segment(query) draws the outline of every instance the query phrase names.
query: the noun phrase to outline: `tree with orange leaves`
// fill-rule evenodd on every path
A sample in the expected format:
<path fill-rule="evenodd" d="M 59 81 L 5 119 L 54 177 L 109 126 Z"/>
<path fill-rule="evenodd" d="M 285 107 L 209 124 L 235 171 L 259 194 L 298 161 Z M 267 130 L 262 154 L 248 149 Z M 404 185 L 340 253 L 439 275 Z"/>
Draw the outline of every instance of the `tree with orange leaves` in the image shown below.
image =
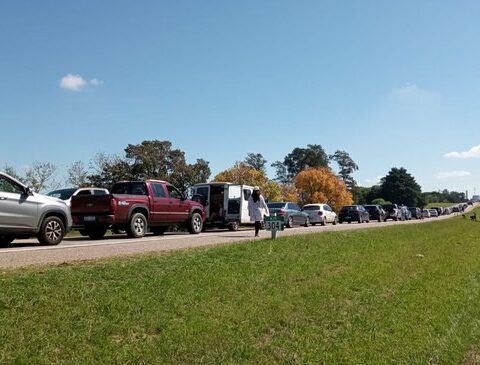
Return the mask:
<path fill-rule="evenodd" d="M 217 174 L 212 181 L 217 182 L 228 182 L 238 184 L 244 184 L 254 186 L 259 186 L 264 197 L 270 201 L 280 200 L 282 192 L 279 184 L 274 181 L 268 179 L 265 173 L 249 166 L 243 162 L 237 162 L 234 166 Z"/>
<path fill-rule="evenodd" d="M 302 204 L 317 203 L 328 203 L 335 211 L 339 211 L 342 206 L 347 205 L 351 205 L 353 202 L 352 194 L 348 190 L 343 180 L 335 175 L 330 168 L 312 168 L 301 171 L 295 178 L 294 183 L 300 195 L 300 200 Z"/>

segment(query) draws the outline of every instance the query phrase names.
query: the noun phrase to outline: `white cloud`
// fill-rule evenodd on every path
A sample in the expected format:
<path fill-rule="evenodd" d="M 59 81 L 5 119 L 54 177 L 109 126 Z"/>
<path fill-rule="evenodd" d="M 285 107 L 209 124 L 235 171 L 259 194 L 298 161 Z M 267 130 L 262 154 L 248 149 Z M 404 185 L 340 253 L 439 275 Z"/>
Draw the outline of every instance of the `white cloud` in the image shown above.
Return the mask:
<path fill-rule="evenodd" d="M 60 87 L 71 91 L 79 91 L 84 88 L 87 84 L 87 82 L 79 75 L 75 75 L 69 74 L 61 78 L 60 83 Z"/>
<path fill-rule="evenodd" d="M 98 87 L 103 85 L 103 81 L 96 78 L 91 79 L 90 81 L 86 81 L 82 76 L 78 75 L 69 74 L 61 78 L 60 83 L 60 87 L 72 91 L 80 91 L 89 85 L 94 87 Z"/>
<path fill-rule="evenodd" d="M 437 180 L 438 179 L 447 179 L 452 178 L 465 177 L 471 175 L 471 173 L 467 171 L 459 170 L 461 171 L 457 171 L 441 172 L 436 175 Z"/>
<path fill-rule="evenodd" d="M 104 82 L 101 80 L 99 80 L 95 78 L 94 78 L 90 80 L 90 84 L 93 86 L 99 86 L 103 85 Z"/>
<path fill-rule="evenodd" d="M 474 158 L 480 158 L 480 145 L 478 145 L 471 148 L 467 151 L 457 152 L 450 152 L 445 154 L 444 157 L 447 158 L 457 158 L 461 159 Z"/>
<path fill-rule="evenodd" d="M 414 105 L 418 106 L 421 105 L 426 105 L 430 107 L 440 102 L 441 98 L 440 94 L 434 91 L 423 89 L 414 84 L 408 83 L 400 87 L 398 87 L 391 91 L 388 97 L 388 102 L 403 106 L 406 104 L 411 106 Z"/>

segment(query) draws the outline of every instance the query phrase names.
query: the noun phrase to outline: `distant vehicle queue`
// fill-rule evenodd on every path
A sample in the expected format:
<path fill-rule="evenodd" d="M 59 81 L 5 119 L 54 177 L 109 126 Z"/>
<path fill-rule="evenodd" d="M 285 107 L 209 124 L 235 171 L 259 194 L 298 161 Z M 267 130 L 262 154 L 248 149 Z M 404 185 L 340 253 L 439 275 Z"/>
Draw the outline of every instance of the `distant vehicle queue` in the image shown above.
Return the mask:
<path fill-rule="evenodd" d="M 191 199 L 168 182 L 156 180 L 136 181 L 122 181 L 114 184 L 111 190 L 97 188 L 63 189 L 53 191 L 46 195 L 35 193 L 28 187 L 7 174 L 0 172 L 0 246 L 9 245 L 14 239 L 36 237 L 42 245 L 59 245 L 67 232 L 73 229 L 79 231 L 81 235 L 96 239 L 103 238 L 109 228 L 113 233 L 122 233 L 133 238 L 140 238 L 149 232 L 159 236 L 170 229 L 185 229 L 194 235 L 213 227 L 227 228 L 235 232 L 241 225 L 253 225 L 248 208 L 248 201 L 255 187 L 230 183 L 207 183 L 195 185 L 191 190 Z M 360 223 L 374 221 L 385 222 L 389 219 L 396 221 L 430 218 L 462 211 L 468 206 L 464 203 L 445 208 L 439 207 L 423 210 L 417 207 L 400 206 L 396 204 L 376 205 L 351 205 L 342 207 L 337 214 L 326 202 L 307 204 L 301 207 L 296 202 L 267 202 L 270 215 L 275 215 L 283 218 L 283 226 L 289 228 L 296 226 L 309 226 L 356 222 Z"/>

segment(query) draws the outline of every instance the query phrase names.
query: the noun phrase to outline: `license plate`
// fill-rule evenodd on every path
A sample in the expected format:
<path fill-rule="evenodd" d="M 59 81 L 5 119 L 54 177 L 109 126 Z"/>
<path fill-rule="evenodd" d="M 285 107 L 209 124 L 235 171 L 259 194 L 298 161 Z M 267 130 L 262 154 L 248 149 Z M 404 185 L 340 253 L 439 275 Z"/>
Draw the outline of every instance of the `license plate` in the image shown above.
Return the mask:
<path fill-rule="evenodd" d="M 350 216 L 346 216 L 345 219 L 350 219 L 351 217 Z"/>
<path fill-rule="evenodd" d="M 95 220 L 95 216 L 85 216 L 84 219 L 84 221 L 89 222 L 94 222 Z"/>

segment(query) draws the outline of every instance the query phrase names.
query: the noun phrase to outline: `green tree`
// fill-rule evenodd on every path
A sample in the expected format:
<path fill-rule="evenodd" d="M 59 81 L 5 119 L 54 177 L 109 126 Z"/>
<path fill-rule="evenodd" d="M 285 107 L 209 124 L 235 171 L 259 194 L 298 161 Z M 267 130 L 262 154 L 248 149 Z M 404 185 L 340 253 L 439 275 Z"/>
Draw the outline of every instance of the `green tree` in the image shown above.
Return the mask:
<path fill-rule="evenodd" d="M 272 166 L 276 168 L 277 172 L 277 176 L 276 180 L 282 183 L 288 183 L 293 181 L 294 177 L 298 175 L 302 171 L 308 168 L 320 168 L 329 166 L 329 161 L 328 156 L 321 145 L 312 144 L 308 144 L 306 148 L 294 148 L 292 152 L 285 157 L 283 162 L 276 161 Z M 281 166 L 283 163 L 284 171 Z"/>
<path fill-rule="evenodd" d="M 398 204 L 402 204 L 408 206 L 417 206 L 421 195 L 421 190 L 420 185 L 416 182 L 414 177 L 410 174 L 409 174 L 405 168 L 392 168 L 386 176 L 382 180 L 380 190 L 380 196 L 387 200 L 391 201 Z"/>
<path fill-rule="evenodd" d="M 258 153 L 248 153 L 244 161 L 245 164 L 250 167 L 256 170 L 260 171 L 264 173 L 266 172 L 266 167 L 267 161 L 263 156 L 262 154 Z"/>
<path fill-rule="evenodd" d="M 202 159 L 197 159 L 194 164 L 187 164 L 185 157 L 185 153 L 179 149 L 173 149 L 171 142 L 167 141 L 151 140 L 146 140 L 137 145 L 129 144 L 125 149 L 125 158 L 114 156 L 112 157 L 102 154 L 97 155 L 93 164 L 95 173 L 89 177 L 90 182 L 98 186 L 109 187 L 115 182 L 121 180 L 144 179 L 156 179 L 169 181 L 180 189 L 184 191 L 189 187 L 197 183 L 206 182 L 210 176 L 211 173 L 208 162 Z"/>
<path fill-rule="evenodd" d="M 339 167 L 339 175 L 345 183 L 349 191 L 354 192 L 355 190 L 356 182 L 352 175 L 356 171 L 360 168 L 358 166 L 346 151 L 337 150 L 334 154 L 329 156 L 329 159 L 336 162 Z"/>

